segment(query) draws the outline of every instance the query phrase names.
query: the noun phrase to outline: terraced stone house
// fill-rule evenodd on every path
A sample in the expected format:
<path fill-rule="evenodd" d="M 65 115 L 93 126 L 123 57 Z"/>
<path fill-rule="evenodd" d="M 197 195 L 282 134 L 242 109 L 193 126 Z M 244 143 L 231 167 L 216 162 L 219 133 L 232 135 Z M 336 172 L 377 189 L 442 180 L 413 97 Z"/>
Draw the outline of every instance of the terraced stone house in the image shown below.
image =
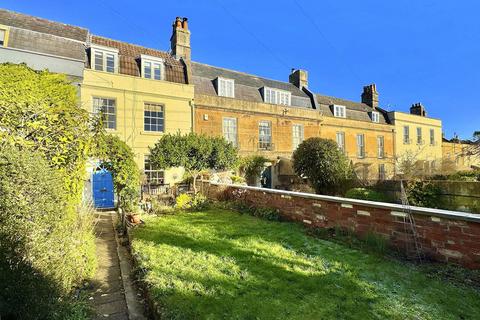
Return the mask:
<path fill-rule="evenodd" d="M 196 132 L 214 136 L 222 136 L 236 146 L 242 156 L 260 154 L 271 160 L 269 187 L 283 187 L 281 176 L 291 177 L 292 171 L 288 163 L 294 151 L 303 140 L 312 137 L 320 137 L 334 140 L 351 161 L 359 177 L 365 180 L 385 180 L 398 173 L 394 162 L 410 149 L 421 149 L 420 158 L 432 168 L 442 160 L 441 121 L 429 118 L 421 105 L 414 105 L 410 114 L 386 111 L 379 105 L 379 94 L 374 84 L 364 86 L 358 102 L 316 93 L 308 85 L 308 71 L 295 69 L 284 76 L 289 81 L 280 81 L 192 61 L 191 54 L 190 32 L 187 19 L 178 17 L 173 21 L 169 52 L 144 47 L 92 34 L 86 29 L 0 9 L 0 62 L 26 63 L 34 69 L 64 73 L 75 78 L 79 86 L 82 107 L 92 113 L 101 113 L 107 130 L 123 139 L 134 150 L 139 167 L 143 169 L 148 183 L 169 184 L 180 181 L 184 176 L 181 168 L 164 171 L 153 169 L 148 160 L 148 149 L 166 132 Z M 451 154 L 445 144 L 443 156 Z"/>

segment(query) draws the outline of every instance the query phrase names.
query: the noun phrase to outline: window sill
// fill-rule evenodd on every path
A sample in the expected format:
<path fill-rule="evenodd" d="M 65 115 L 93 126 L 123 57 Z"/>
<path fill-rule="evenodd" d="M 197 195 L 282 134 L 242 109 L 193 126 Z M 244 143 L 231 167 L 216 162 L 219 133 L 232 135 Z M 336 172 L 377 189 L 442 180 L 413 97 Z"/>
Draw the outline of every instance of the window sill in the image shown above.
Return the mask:
<path fill-rule="evenodd" d="M 164 134 L 164 131 L 141 131 L 140 134 L 142 135 L 146 135 L 159 136 Z"/>

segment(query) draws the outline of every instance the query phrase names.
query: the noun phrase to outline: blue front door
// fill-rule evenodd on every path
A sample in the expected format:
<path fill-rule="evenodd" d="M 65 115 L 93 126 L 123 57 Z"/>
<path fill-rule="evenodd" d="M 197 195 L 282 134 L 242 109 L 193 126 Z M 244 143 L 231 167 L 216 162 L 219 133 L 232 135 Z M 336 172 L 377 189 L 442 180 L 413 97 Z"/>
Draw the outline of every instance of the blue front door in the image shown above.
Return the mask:
<path fill-rule="evenodd" d="M 99 168 L 93 173 L 92 181 L 93 199 L 95 208 L 114 208 L 114 196 L 113 179 L 111 173 L 106 170 L 107 169 Z"/>

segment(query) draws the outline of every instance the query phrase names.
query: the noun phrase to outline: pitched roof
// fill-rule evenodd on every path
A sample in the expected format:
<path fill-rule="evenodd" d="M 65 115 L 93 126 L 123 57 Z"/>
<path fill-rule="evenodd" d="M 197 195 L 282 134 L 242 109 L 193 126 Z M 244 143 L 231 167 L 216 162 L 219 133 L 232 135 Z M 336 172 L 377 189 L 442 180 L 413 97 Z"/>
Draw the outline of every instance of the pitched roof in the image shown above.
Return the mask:
<path fill-rule="evenodd" d="M 195 86 L 195 93 L 216 96 L 217 94 L 214 84 L 214 79 L 221 77 L 235 80 L 235 99 L 257 102 L 264 102 L 259 89 L 265 86 L 284 90 L 291 93 L 291 102 L 293 107 L 313 108 L 310 97 L 303 91 L 291 83 L 268 79 L 236 71 L 208 65 L 196 62 L 192 62 L 192 66 L 193 82 Z M 363 103 L 317 94 L 315 96 L 321 112 L 326 116 L 334 116 L 331 106 L 335 104 L 345 106 L 347 110 L 346 118 L 355 120 L 371 122 L 370 114 L 373 110 L 373 108 Z M 380 113 L 380 123 L 388 123 L 385 110 L 377 109 Z"/>
<path fill-rule="evenodd" d="M 162 58 L 165 62 L 165 80 L 167 81 L 185 84 L 186 83 L 185 70 L 184 64 L 180 61 L 176 59 L 166 52 L 140 46 L 103 37 L 94 35 L 91 36 L 91 42 L 95 44 L 118 49 L 119 51 L 119 56 L 120 66 L 119 73 L 134 76 L 141 76 L 140 69 L 140 63 L 139 58 L 141 54 Z"/>
<path fill-rule="evenodd" d="M 334 117 L 332 105 L 341 105 L 346 107 L 346 118 L 354 120 L 372 122 L 370 113 L 373 111 L 378 111 L 381 115 L 378 123 L 384 124 L 389 123 L 386 111 L 380 108 L 374 109 L 368 105 L 364 103 L 323 95 L 317 94 L 316 97 L 317 101 L 320 106 L 320 110 L 322 111 L 323 115 L 327 116 Z"/>
<path fill-rule="evenodd" d="M 9 26 L 44 33 L 75 40 L 85 42 L 88 34 L 88 30 L 80 27 L 70 25 L 52 21 L 45 19 L 11 11 L 2 9 L 0 9 L 0 23 Z"/>
<path fill-rule="evenodd" d="M 263 86 L 287 91 L 291 93 L 291 103 L 293 107 L 312 108 L 309 96 L 291 83 L 278 81 L 260 77 L 236 71 L 208 65 L 196 62 L 192 62 L 192 67 L 193 83 L 195 86 L 195 93 L 209 95 L 217 95 L 213 81 L 218 77 L 222 77 L 235 80 L 235 98 L 237 99 L 258 102 L 264 102 L 260 90 Z"/>

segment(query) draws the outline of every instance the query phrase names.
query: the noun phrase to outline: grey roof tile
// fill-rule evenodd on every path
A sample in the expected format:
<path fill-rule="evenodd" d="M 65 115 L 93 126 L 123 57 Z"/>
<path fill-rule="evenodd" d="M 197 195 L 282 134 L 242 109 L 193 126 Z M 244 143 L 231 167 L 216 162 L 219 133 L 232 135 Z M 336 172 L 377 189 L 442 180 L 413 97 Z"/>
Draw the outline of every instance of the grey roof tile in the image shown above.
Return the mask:
<path fill-rule="evenodd" d="M 193 83 L 195 86 L 195 92 L 199 94 L 212 95 L 217 95 L 214 84 L 214 79 L 221 77 L 235 80 L 235 98 L 237 99 L 258 102 L 264 102 L 260 90 L 263 87 L 269 87 L 287 91 L 291 93 L 291 102 L 293 107 L 312 108 L 310 97 L 301 90 L 289 82 L 284 82 L 263 78 L 240 72 L 212 66 L 195 62 L 192 62 Z"/>
<path fill-rule="evenodd" d="M 75 40 L 85 42 L 88 34 L 88 30 L 84 28 L 56 22 L 41 18 L 23 14 L 3 9 L 0 9 L 0 24 L 23 29 L 44 33 Z"/>

